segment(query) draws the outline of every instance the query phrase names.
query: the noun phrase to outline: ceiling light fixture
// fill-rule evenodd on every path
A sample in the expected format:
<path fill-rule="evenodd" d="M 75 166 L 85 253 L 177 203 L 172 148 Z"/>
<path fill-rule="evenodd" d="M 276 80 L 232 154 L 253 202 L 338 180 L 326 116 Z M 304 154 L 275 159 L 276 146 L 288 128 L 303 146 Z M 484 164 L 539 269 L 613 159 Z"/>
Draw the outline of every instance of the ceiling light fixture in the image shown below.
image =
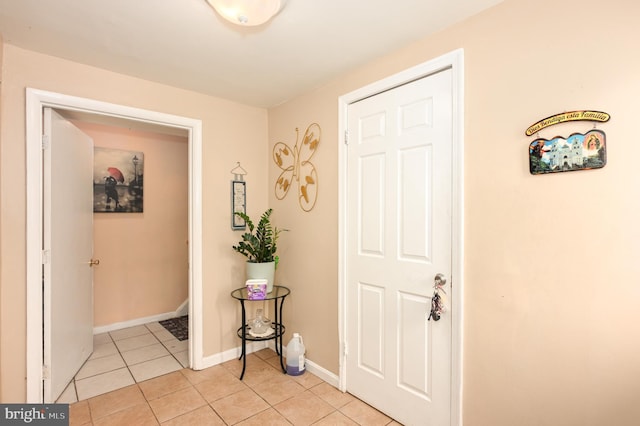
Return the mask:
<path fill-rule="evenodd" d="M 278 13 L 283 5 L 284 1 L 278 0 L 207 0 L 210 5 L 225 19 L 235 24 L 243 26 L 257 26 L 265 23 Z"/>

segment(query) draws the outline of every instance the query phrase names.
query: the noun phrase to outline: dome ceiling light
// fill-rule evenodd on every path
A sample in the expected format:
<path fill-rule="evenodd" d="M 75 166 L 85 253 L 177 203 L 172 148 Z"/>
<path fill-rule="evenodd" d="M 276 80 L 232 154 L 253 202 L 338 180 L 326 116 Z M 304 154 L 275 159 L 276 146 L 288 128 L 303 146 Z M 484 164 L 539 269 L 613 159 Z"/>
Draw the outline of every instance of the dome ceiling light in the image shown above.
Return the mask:
<path fill-rule="evenodd" d="M 206 0 L 216 11 L 220 15 L 229 22 L 242 26 L 258 26 L 267 22 L 280 11 L 284 4 L 283 0 Z"/>

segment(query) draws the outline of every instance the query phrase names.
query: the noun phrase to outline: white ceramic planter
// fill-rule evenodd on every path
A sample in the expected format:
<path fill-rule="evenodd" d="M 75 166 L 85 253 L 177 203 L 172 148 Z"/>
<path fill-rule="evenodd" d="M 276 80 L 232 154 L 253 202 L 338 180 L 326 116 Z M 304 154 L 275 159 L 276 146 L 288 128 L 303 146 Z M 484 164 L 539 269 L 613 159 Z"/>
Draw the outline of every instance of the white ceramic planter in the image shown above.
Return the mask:
<path fill-rule="evenodd" d="M 275 271 L 275 260 L 274 262 L 262 263 L 258 263 L 246 262 L 246 275 L 247 279 L 267 279 L 267 293 L 269 293 L 273 290 Z"/>

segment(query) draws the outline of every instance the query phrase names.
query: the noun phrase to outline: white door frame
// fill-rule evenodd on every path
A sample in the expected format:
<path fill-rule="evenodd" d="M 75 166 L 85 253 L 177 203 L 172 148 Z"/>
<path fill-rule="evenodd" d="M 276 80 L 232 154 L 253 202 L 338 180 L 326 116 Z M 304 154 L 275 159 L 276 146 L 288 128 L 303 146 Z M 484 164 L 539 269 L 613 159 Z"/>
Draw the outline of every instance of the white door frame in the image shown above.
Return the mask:
<path fill-rule="evenodd" d="M 189 325 L 190 331 L 189 350 L 190 366 L 194 369 L 204 369 L 202 331 L 203 323 L 202 302 L 202 124 L 200 120 L 108 103 L 29 88 L 26 88 L 26 133 L 27 209 L 26 213 L 27 309 L 27 340 L 26 344 L 27 392 L 26 399 L 28 403 L 43 403 L 43 358 L 42 353 L 43 333 L 42 324 L 43 318 L 42 305 L 43 301 L 42 288 L 42 228 L 43 206 L 42 139 L 43 107 L 49 107 L 59 110 L 70 110 L 182 129 L 188 131 L 189 187 Z"/>
<path fill-rule="evenodd" d="M 452 173 L 452 272 L 451 278 L 452 292 L 451 298 L 452 314 L 451 407 L 451 425 L 462 425 L 462 384 L 463 322 L 463 304 L 464 206 L 464 68 L 464 57 L 462 48 L 454 51 L 371 84 L 339 97 L 339 153 L 339 257 L 339 341 L 340 355 L 339 388 L 343 391 L 347 390 L 346 362 L 347 346 L 346 302 L 347 298 L 346 264 L 347 218 L 347 156 L 346 133 L 348 128 L 347 115 L 349 105 L 363 99 L 445 69 L 452 69 L 453 110 L 452 115 L 453 122 Z"/>

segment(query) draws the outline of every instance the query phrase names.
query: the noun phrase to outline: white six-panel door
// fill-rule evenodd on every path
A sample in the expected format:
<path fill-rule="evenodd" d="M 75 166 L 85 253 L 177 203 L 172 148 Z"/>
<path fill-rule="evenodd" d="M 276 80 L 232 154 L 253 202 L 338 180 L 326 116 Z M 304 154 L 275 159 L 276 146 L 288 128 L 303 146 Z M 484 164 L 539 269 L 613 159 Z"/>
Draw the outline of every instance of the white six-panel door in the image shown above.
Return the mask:
<path fill-rule="evenodd" d="M 451 312 L 445 312 L 439 321 L 428 321 L 436 274 L 451 275 L 452 144 L 452 71 L 448 69 L 354 103 L 348 106 L 346 257 L 346 366 L 347 390 L 406 425 L 449 425 L 451 416 Z"/>
<path fill-rule="evenodd" d="M 43 227 L 44 271 L 43 278 L 44 376 L 44 402 L 54 402 L 93 351 L 93 276 L 90 264 L 93 248 L 93 140 L 49 107 L 44 110 L 44 130 L 48 140 L 44 152 L 44 222 Z"/>

